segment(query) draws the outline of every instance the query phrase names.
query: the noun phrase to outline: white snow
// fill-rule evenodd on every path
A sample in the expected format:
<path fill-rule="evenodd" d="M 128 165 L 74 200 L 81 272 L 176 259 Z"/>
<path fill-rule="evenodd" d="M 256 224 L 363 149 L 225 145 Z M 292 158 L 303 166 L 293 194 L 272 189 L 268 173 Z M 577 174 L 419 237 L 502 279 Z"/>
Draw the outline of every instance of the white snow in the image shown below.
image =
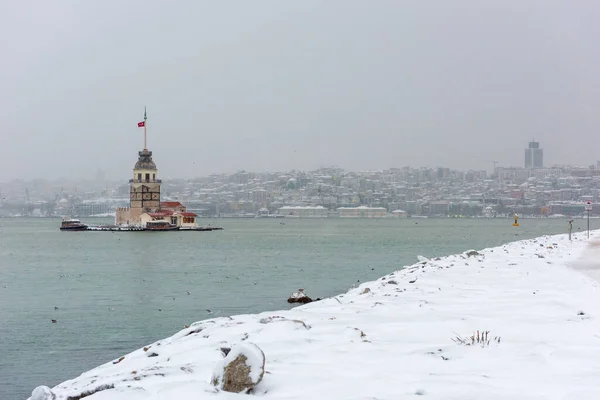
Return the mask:
<path fill-rule="evenodd" d="M 417 255 L 417 260 L 420 262 L 428 262 L 431 261 L 427 258 L 423 256 L 419 255 Z"/>
<path fill-rule="evenodd" d="M 35 388 L 33 392 L 32 393 L 31 400 L 54 400 L 55 397 L 50 388 L 46 386 L 40 386 L 36 388 Z"/>
<path fill-rule="evenodd" d="M 90 400 L 234 399 L 241 395 L 216 391 L 210 382 L 214 368 L 224 361 L 220 349 L 250 342 L 257 344 L 266 355 L 265 374 L 254 394 L 269 399 L 404 399 L 422 395 L 426 399 L 517 399 L 521 400 L 556 399 L 567 400 L 600 399 L 600 291 L 598 282 L 600 267 L 600 245 L 578 232 L 570 243 L 566 235 L 545 237 L 512 243 L 500 247 L 423 261 L 373 282 L 365 283 L 345 294 L 285 311 L 220 318 L 198 322 L 170 337 L 91 370 L 52 389 L 58 400 L 106 388 L 84 398 Z M 488 332 L 489 343 L 471 345 L 476 330 Z"/>

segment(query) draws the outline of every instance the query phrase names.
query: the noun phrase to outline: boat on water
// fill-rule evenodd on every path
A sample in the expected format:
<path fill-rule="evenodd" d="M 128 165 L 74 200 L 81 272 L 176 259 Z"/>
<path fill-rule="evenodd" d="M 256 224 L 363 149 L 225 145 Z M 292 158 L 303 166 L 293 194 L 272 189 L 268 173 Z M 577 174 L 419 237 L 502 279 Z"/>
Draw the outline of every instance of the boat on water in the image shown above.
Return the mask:
<path fill-rule="evenodd" d="M 147 222 L 144 230 L 147 231 L 168 231 L 179 230 L 180 228 L 179 226 L 172 224 L 167 221 L 150 221 L 152 222 Z"/>
<path fill-rule="evenodd" d="M 85 224 L 81 223 L 81 221 L 77 219 L 67 218 L 63 218 L 61 223 L 60 230 L 65 231 L 80 231 L 85 230 L 89 227 Z"/>

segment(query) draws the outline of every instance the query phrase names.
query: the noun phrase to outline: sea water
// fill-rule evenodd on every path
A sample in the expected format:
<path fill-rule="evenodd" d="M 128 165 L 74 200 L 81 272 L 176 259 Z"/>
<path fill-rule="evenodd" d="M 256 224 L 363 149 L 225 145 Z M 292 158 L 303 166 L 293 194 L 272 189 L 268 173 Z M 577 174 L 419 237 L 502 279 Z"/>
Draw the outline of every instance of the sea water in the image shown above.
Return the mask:
<path fill-rule="evenodd" d="M 561 219 L 521 219 L 519 227 L 513 227 L 510 219 L 219 219 L 202 222 L 224 227 L 224 231 L 202 232 L 60 232 L 58 219 L 16 219 L 0 218 L 0 400 L 26 399 L 37 385 L 52 386 L 154 341 L 171 335 L 192 322 L 208 318 L 289 308 L 286 298 L 300 287 L 313 298 L 338 294 L 361 282 L 372 280 L 417 261 L 417 255 L 432 257 L 499 245 L 511 241 L 568 231 L 568 223 Z M 574 231 L 586 229 L 586 220 L 575 220 Z M 83 222 L 104 223 L 91 219 Z"/>

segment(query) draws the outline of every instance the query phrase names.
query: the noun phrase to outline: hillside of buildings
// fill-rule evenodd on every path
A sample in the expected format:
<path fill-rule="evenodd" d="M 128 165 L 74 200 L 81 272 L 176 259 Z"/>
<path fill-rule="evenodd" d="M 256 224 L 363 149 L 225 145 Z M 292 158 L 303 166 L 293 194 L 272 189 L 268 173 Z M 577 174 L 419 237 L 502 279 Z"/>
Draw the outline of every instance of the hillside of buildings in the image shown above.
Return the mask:
<path fill-rule="evenodd" d="M 484 171 L 460 171 L 447 168 L 397 168 L 375 171 L 349 171 L 334 167 L 315 170 L 259 173 L 242 171 L 232 174 L 217 174 L 190 179 L 163 179 L 161 199 L 165 201 L 179 201 L 187 205 L 188 210 L 204 217 L 244 217 L 267 216 L 324 218 L 329 217 L 401 217 L 422 216 L 439 217 L 478 216 L 493 217 L 512 216 L 515 212 L 522 216 L 551 217 L 561 216 L 576 217 L 585 215 L 585 206 L 590 202 L 592 215 L 600 215 L 600 164 L 588 167 L 557 166 L 550 168 L 508 168 L 498 167 L 491 173 Z M 129 203 L 129 187 L 127 181 L 109 181 L 100 176 L 93 180 L 76 182 L 64 180 L 17 180 L 0 184 L 0 216 L 113 216 L 117 207 L 127 207 Z"/>

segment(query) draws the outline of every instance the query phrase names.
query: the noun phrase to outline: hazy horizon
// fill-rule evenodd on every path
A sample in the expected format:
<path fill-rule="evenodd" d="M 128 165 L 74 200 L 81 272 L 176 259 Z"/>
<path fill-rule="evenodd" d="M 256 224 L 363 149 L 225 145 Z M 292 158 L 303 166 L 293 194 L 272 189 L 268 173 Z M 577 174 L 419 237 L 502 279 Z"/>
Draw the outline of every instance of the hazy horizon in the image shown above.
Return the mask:
<path fill-rule="evenodd" d="M 239 171 L 278 171 L 335 165 L 349 170 L 382 169 L 407 165 L 491 170 L 493 159 L 501 166 L 523 166 L 523 150 L 534 136 L 544 150 L 544 164 L 568 163 L 588 166 L 600 159 L 595 135 L 600 125 L 600 114 L 595 112 L 600 96 L 600 58 L 595 41 L 599 33 L 600 4 L 595 2 L 533 1 L 514 2 L 462 0 L 435 3 L 435 9 L 417 1 L 376 1 L 230 2 L 183 1 L 176 3 L 134 0 L 87 3 L 72 0 L 48 2 L 21 1 L 0 6 L 0 33 L 4 67 L 0 72 L 0 132 L 2 136 L 0 180 L 62 177 L 76 179 L 92 178 L 100 168 L 111 181 L 128 176 L 143 145 L 143 129 L 136 127 L 148 105 L 148 142 L 162 178 L 184 178 Z"/>

